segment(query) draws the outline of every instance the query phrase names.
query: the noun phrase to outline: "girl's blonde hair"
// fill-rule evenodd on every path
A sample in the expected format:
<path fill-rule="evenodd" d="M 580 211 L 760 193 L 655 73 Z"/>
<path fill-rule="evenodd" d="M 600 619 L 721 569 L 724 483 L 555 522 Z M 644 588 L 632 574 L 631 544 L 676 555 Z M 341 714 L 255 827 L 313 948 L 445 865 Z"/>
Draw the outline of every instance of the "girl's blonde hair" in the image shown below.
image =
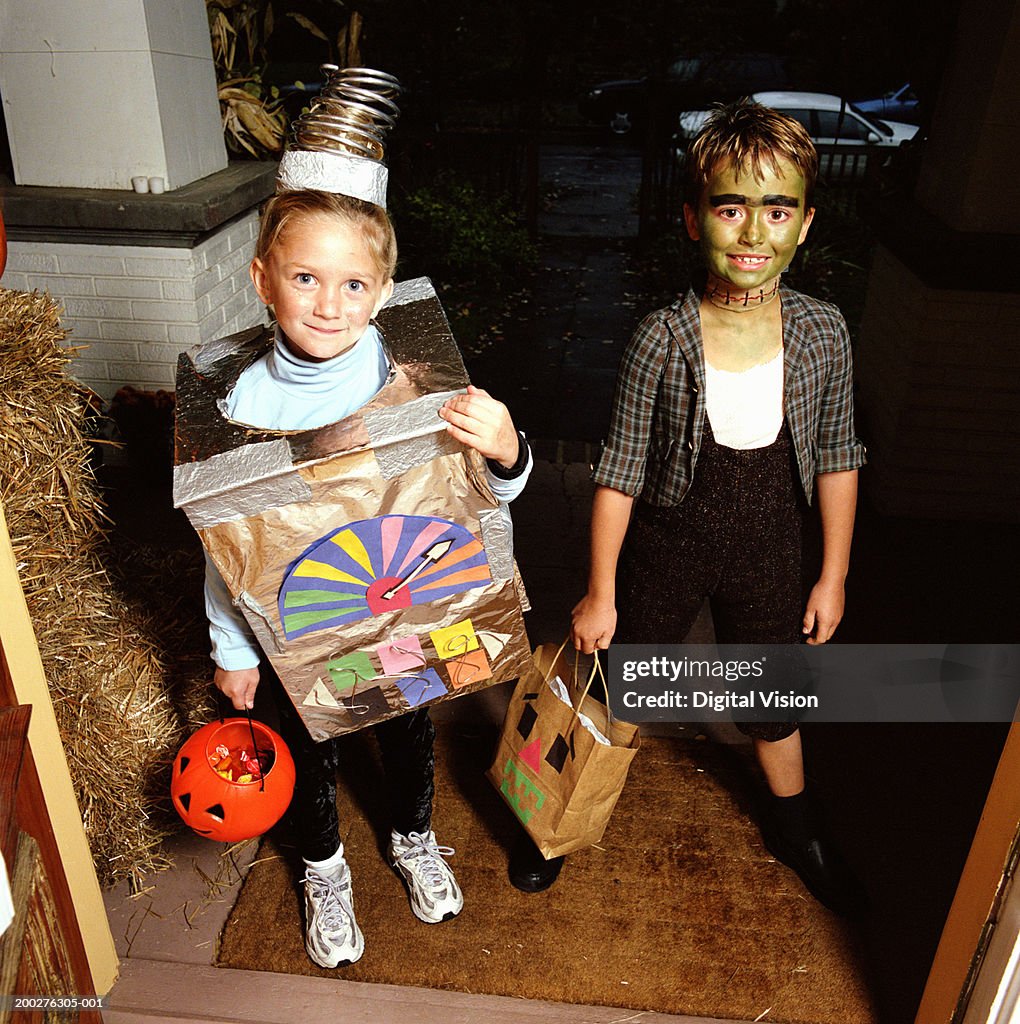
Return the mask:
<path fill-rule="evenodd" d="M 360 231 L 377 265 L 388 280 L 393 278 L 397 262 L 397 244 L 394 229 L 386 210 L 378 205 L 345 195 L 313 190 L 283 192 L 273 196 L 263 207 L 259 234 L 256 242 L 255 257 L 264 262 L 290 221 L 303 216 L 316 215 L 329 215 Z"/>
<path fill-rule="evenodd" d="M 716 107 L 688 149 L 686 157 L 686 201 L 695 207 L 709 179 L 720 164 L 727 163 L 742 174 L 749 168 L 756 180 L 761 180 L 762 168 L 766 163 L 773 172 L 778 172 L 778 159 L 787 159 L 804 177 L 806 208 L 812 207 L 814 188 L 818 172 L 818 155 L 813 142 L 804 126 L 793 118 L 749 99 L 744 99 L 733 103 Z"/>

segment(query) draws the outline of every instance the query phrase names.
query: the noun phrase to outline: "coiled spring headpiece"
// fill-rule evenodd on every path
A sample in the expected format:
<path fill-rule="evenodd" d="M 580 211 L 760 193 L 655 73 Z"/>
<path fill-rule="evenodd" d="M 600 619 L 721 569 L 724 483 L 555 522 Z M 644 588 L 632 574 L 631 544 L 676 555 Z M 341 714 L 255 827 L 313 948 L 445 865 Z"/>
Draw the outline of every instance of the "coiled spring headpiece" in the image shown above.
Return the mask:
<path fill-rule="evenodd" d="M 327 152 L 345 151 L 354 155 L 380 161 L 384 158 L 386 133 L 393 127 L 399 115 L 399 109 L 393 99 L 401 90 L 398 80 L 386 73 L 366 68 L 339 69 L 334 65 L 322 65 L 328 78 L 319 96 L 312 101 L 310 109 L 293 123 L 293 144 L 296 149 Z"/>
<path fill-rule="evenodd" d="M 279 190 L 317 189 L 350 195 L 385 206 L 387 170 L 384 164 L 386 134 L 394 125 L 400 112 L 393 99 L 402 91 L 396 78 L 383 72 L 367 68 L 339 68 L 334 65 L 322 65 L 327 80 L 319 96 L 314 99 L 309 110 L 293 123 L 291 147 L 283 154 L 278 179 Z"/>

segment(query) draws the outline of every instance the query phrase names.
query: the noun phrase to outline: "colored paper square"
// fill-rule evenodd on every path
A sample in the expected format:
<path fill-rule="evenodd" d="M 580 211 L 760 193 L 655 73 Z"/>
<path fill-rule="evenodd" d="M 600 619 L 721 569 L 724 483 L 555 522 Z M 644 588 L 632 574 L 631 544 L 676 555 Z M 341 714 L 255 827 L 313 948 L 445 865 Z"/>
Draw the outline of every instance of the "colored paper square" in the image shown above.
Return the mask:
<path fill-rule="evenodd" d="M 446 662 L 445 667 L 449 675 L 451 683 L 454 689 L 465 687 L 492 677 L 492 671 L 484 650 L 480 648 Z"/>
<path fill-rule="evenodd" d="M 412 672 L 424 668 L 427 663 L 423 653 L 419 636 L 412 635 L 380 645 L 376 649 L 383 671 L 387 675 L 398 675 L 402 673 Z"/>
<path fill-rule="evenodd" d="M 337 693 L 342 693 L 358 684 L 371 680 L 378 674 L 368 653 L 364 651 L 355 651 L 353 653 L 332 659 L 325 665 Z"/>
<path fill-rule="evenodd" d="M 392 710 L 383 690 L 378 687 L 372 687 L 362 690 L 356 690 L 339 698 L 340 706 L 356 720 L 371 721 L 388 715 Z"/>
<path fill-rule="evenodd" d="M 439 657 L 445 660 L 459 656 L 475 650 L 479 647 L 479 641 L 470 619 L 465 619 L 448 627 L 444 627 L 430 632 L 430 637 Z"/>
<path fill-rule="evenodd" d="M 517 729 L 523 740 L 527 740 L 530 736 L 538 716 L 532 704 L 526 704 L 522 712 Z"/>
<path fill-rule="evenodd" d="M 396 683 L 409 707 L 413 708 L 437 698 L 444 696 L 449 692 L 434 669 L 428 668 L 415 675 L 398 679 Z"/>
<path fill-rule="evenodd" d="M 567 756 L 572 751 L 562 735 L 557 735 L 556 739 L 552 743 L 545 759 L 548 764 L 558 773 L 562 773 L 563 768 L 565 764 Z"/>

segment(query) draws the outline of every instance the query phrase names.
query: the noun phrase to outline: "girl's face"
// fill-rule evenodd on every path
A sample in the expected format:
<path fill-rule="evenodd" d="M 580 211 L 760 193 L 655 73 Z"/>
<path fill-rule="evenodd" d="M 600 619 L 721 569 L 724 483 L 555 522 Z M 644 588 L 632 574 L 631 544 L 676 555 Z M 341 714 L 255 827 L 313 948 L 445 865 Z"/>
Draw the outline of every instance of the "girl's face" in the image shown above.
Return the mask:
<path fill-rule="evenodd" d="M 815 210 L 806 208 L 804 178 L 791 162 L 780 158 L 776 170 L 766 163 L 761 168 L 762 180 L 758 181 L 749 171 L 744 177 L 730 164 L 719 165 L 708 180 L 697 209 L 685 204 L 684 211 L 688 234 L 700 244 L 709 275 L 733 288 L 756 290 L 772 283 L 790 264 L 798 246 L 804 242 Z"/>
<path fill-rule="evenodd" d="M 352 349 L 392 292 L 393 282 L 375 261 L 361 231 L 328 213 L 298 215 L 288 222 L 264 260 L 255 257 L 249 271 L 261 301 L 272 306 L 286 343 L 296 356 L 312 361 L 325 361 Z"/>

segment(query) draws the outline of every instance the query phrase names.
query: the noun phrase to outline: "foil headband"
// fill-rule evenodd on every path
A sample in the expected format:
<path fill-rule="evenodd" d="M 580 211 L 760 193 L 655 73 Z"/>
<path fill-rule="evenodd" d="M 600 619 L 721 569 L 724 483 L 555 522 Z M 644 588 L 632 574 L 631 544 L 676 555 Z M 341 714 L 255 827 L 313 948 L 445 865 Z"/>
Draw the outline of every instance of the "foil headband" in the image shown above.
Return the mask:
<path fill-rule="evenodd" d="M 334 65 L 322 65 L 327 78 L 321 93 L 312 102 L 310 109 L 293 123 L 291 146 L 283 155 L 278 173 L 278 191 L 314 189 L 348 195 L 385 207 L 388 172 L 384 163 L 386 134 L 395 124 L 400 112 L 393 98 L 401 92 L 398 80 L 386 73 L 366 68 L 339 69 Z"/>

